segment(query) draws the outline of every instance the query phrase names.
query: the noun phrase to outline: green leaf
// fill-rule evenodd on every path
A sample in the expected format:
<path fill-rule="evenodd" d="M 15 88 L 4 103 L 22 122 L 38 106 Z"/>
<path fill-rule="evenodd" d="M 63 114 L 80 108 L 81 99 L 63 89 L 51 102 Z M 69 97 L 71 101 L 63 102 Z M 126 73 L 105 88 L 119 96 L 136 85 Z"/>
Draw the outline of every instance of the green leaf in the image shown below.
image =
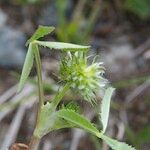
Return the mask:
<path fill-rule="evenodd" d="M 150 1 L 148 0 L 126 0 L 124 4 L 124 8 L 131 12 L 134 12 L 132 13 L 136 14 L 143 19 L 150 18 Z"/>
<path fill-rule="evenodd" d="M 136 149 L 125 143 L 117 141 L 118 140 L 111 139 L 111 138 L 104 135 L 101 135 L 101 138 L 114 150 L 136 150 Z"/>
<path fill-rule="evenodd" d="M 32 42 L 46 35 L 51 33 L 55 28 L 53 27 L 43 26 L 39 26 L 38 28 L 32 36 L 27 42 L 26 45 L 27 45 Z"/>
<path fill-rule="evenodd" d="M 100 112 L 101 117 L 100 115 L 101 119 L 100 117 L 103 127 L 103 133 L 104 133 L 107 127 L 109 114 L 110 106 L 111 97 L 114 91 L 114 88 L 110 87 L 106 89 L 105 94 L 102 100 L 101 107 L 101 114 Z"/>
<path fill-rule="evenodd" d="M 59 42 L 48 42 L 40 41 L 36 41 L 36 43 L 42 46 L 47 47 L 51 49 L 54 49 L 68 51 L 79 51 L 80 50 L 85 51 L 91 47 L 89 46 L 83 46 L 69 43 Z"/>
<path fill-rule="evenodd" d="M 34 57 L 33 48 L 33 44 L 30 44 L 28 49 L 24 64 L 22 71 L 22 72 L 18 88 L 18 92 L 20 92 L 22 89 L 31 71 L 33 64 Z"/>
<path fill-rule="evenodd" d="M 53 105 L 50 105 L 52 104 L 48 102 L 48 103 L 42 106 L 39 119 L 37 128 L 36 129 L 34 133 L 34 135 L 35 135 L 41 138 L 43 136 L 48 133 L 49 128 L 51 128 L 54 124 L 55 120 L 55 116 L 53 115 L 54 113 Z"/>
<path fill-rule="evenodd" d="M 68 109 L 69 109 L 78 113 L 80 112 L 80 108 L 78 104 L 76 102 L 72 101 L 70 102 L 63 108 Z"/>
<path fill-rule="evenodd" d="M 64 128 L 69 128 L 74 127 L 74 125 L 59 117 L 57 112 L 55 112 L 55 109 L 53 104 L 48 102 L 47 104 L 43 105 L 41 111 L 38 123 L 38 125 L 35 130 L 34 133 L 35 136 L 41 138 L 48 133 L 52 131 Z"/>
<path fill-rule="evenodd" d="M 67 121 L 72 123 L 76 126 L 85 130 L 99 137 L 100 137 L 100 133 L 99 132 L 96 128 L 89 120 L 77 113 L 71 110 L 65 109 L 60 110 L 58 111 L 58 115 L 59 117 L 64 119 L 67 120 Z"/>

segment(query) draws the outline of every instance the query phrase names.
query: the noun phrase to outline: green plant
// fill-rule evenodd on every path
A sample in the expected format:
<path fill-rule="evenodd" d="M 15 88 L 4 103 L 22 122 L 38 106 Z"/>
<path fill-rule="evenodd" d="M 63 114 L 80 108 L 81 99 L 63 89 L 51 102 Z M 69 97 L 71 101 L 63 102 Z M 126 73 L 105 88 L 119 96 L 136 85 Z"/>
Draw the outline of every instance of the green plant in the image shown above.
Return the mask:
<path fill-rule="evenodd" d="M 150 17 L 150 1 L 148 0 L 125 0 L 124 7 L 124 8 L 130 12 L 132 12 L 138 16 L 143 19 L 149 19 Z"/>
<path fill-rule="evenodd" d="M 96 97 L 95 98 L 95 93 L 100 87 L 105 85 L 106 80 L 101 76 L 104 72 L 104 68 L 103 68 L 101 63 L 98 63 L 94 60 L 92 64 L 88 66 L 87 57 L 87 53 L 90 47 L 91 46 L 84 46 L 66 43 L 60 42 L 39 41 L 38 39 L 52 32 L 55 29 L 52 27 L 48 27 L 40 26 L 37 30 L 33 35 L 27 42 L 26 45 L 30 45 L 29 46 L 27 54 L 23 68 L 18 90 L 18 93 L 22 89 L 29 75 L 35 59 L 38 81 L 38 88 L 39 100 L 37 117 L 35 129 L 33 135 L 29 144 L 29 150 L 33 150 L 37 148 L 41 138 L 48 133 L 52 131 L 64 128 L 80 128 L 90 133 L 95 136 L 104 140 L 112 149 L 117 150 L 135 150 L 134 148 L 126 144 L 113 139 L 109 137 L 104 134 L 106 130 L 108 121 L 111 97 L 114 91 L 114 88 L 108 87 L 105 92 L 101 105 L 100 119 L 102 124 L 102 130 L 100 131 L 95 127 L 97 126 L 92 123 L 86 118 L 78 112 L 79 106 L 76 105 L 78 104 L 70 103 L 60 108 L 59 105 L 62 99 L 67 92 L 71 89 L 75 89 L 77 93 L 79 93 L 86 100 L 94 105 Z M 43 83 L 42 79 L 40 55 L 38 47 L 39 46 L 49 47 L 47 48 L 61 50 L 63 55 L 61 60 L 60 67 L 60 79 L 64 85 L 64 86 L 59 89 L 54 98 L 45 104 L 44 103 Z"/>
<path fill-rule="evenodd" d="M 58 40 L 65 42 L 82 43 L 87 43 L 93 30 L 94 24 L 95 26 L 96 18 L 98 17 L 101 7 L 101 3 L 99 0 L 95 0 L 94 2 L 90 0 L 79 0 L 75 7 L 74 11 L 73 11 L 69 20 L 67 19 L 66 14 L 67 4 L 68 4 L 66 0 L 55 0 L 56 10 L 58 14 L 58 26 L 56 30 L 56 35 Z M 82 12 L 86 12 L 85 9 L 88 5 L 93 6 L 88 10 L 88 14 Z M 66 27 L 67 25 L 67 29 Z"/>

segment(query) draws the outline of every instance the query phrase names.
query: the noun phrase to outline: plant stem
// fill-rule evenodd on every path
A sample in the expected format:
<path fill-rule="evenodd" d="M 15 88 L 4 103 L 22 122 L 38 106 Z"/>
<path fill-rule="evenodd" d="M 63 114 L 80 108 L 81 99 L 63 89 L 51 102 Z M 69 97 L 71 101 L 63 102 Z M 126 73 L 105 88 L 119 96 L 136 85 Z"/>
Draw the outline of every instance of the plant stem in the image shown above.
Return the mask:
<path fill-rule="evenodd" d="M 59 91 L 58 92 L 52 101 L 52 104 L 54 107 L 55 110 L 57 106 L 60 102 L 66 93 L 70 88 L 70 85 L 72 84 L 68 83 Z"/>
<path fill-rule="evenodd" d="M 33 43 L 33 48 L 35 57 L 36 65 L 37 74 L 38 80 L 38 87 L 39 101 L 37 113 L 37 116 L 35 129 L 34 132 L 38 127 L 40 117 L 41 109 L 43 105 L 44 101 L 43 82 L 42 84 L 42 73 L 41 62 L 38 46 L 36 43 Z M 52 104 L 54 107 L 55 110 L 57 106 L 60 102 L 65 94 L 69 89 L 70 87 L 70 83 L 68 83 L 59 91 L 58 92 L 52 102 Z M 39 138 L 33 134 L 33 135 L 29 144 L 29 150 L 36 150 L 39 144 L 40 140 L 40 138 Z"/>
<path fill-rule="evenodd" d="M 34 48 L 34 52 L 36 64 L 37 75 L 38 79 L 38 89 L 39 99 L 38 112 L 37 119 L 37 123 L 38 125 L 39 114 L 41 111 L 41 107 L 43 106 L 44 100 L 43 84 L 42 81 L 42 74 L 41 61 L 38 47 L 35 43 L 34 45 L 35 47 Z"/>
<path fill-rule="evenodd" d="M 35 57 L 36 64 L 36 68 L 38 80 L 38 86 L 39 102 L 38 106 L 37 115 L 35 129 L 38 127 L 40 115 L 42 106 L 43 106 L 44 100 L 43 84 L 42 81 L 42 74 L 41 61 L 39 52 L 38 45 L 34 43 L 32 45 Z M 33 135 L 29 144 L 29 150 L 37 150 L 38 144 L 39 146 L 40 139 Z"/>

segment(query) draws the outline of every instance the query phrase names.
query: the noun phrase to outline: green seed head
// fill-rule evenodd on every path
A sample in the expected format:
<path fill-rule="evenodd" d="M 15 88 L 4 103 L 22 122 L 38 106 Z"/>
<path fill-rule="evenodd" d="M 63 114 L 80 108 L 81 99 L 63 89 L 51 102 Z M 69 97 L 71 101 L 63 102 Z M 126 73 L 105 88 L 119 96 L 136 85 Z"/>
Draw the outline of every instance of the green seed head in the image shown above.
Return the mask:
<path fill-rule="evenodd" d="M 71 83 L 71 87 L 74 89 L 83 96 L 84 99 L 90 102 L 95 102 L 95 93 L 99 88 L 104 87 L 107 81 L 107 80 L 102 77 L 104 73 L 104 68 L 101 63 L 94 62 L 90 65 L 87 64 L 87 58 L 83 52 L 77 52 L 70 54 L 69 52 L 69 56 L 68 57 L 64 57 L 61 62 L 60 69 L 61 80 L 66 81 L 64 82 L 69 82 Z"/>

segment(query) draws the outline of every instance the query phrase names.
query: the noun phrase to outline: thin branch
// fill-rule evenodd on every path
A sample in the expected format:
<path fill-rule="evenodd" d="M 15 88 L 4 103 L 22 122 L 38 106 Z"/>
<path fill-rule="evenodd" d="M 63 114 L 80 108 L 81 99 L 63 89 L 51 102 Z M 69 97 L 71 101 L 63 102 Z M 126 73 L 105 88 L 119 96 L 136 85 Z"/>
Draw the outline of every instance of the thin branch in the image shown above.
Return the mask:
<path fill-rule="evenodd" d="M 15 93 L 17 89 L 17 85 L 14 86 L 7 90 L 4 94 L 0 96 L 0 105 L 6 101 L 15 94 Z"/>
<path fill-rule="evenodd" d="M 128 103 L 132 101 L 145 90 L 150 87 L 150 79 L 148 79 L 148 80 L 143 83 L 143 84 L 139 86 L 135 89 L 133 89 L 135 90 L 131 92 L 126 98 L 126 105 L 128 105 Z"/>
<path fill-rule="evenodd" d="M 34 86 L 33 86 L 29 84 L 27 85 L 26 85 L 23 91 L 17 95 L 16 95 L 8 102 L 17 103 L 19 104 L 23 98 L 29 96 L 30 94 L 35 92 L 35 90 Z M 10 109 L 6 109 L 2 111 L 0 109 L 0 121 L 7 115 L 12 112 L 15 107 L 14 107 Z"/>
<path fill-rule="evenodd" d="M 17 135 L 22 121 L 26 108 L 26 106 L 21 106 L 18 110 L 11 124 L 9 130 L 8 128 L 8 132 L 7 132 L 3 143 L 1 147 L 1 150 L 5 150 L 8 149 L 15 140 Z"/>
<path fill-rule="evenodd" d="M 137 57 L 141 55 L 143 53 L 150 48 L 150 38 L 145 41 L 145 42 L 135 49 L 135 53 L 136 51 L 135 56 L 136 57 Z"/>

